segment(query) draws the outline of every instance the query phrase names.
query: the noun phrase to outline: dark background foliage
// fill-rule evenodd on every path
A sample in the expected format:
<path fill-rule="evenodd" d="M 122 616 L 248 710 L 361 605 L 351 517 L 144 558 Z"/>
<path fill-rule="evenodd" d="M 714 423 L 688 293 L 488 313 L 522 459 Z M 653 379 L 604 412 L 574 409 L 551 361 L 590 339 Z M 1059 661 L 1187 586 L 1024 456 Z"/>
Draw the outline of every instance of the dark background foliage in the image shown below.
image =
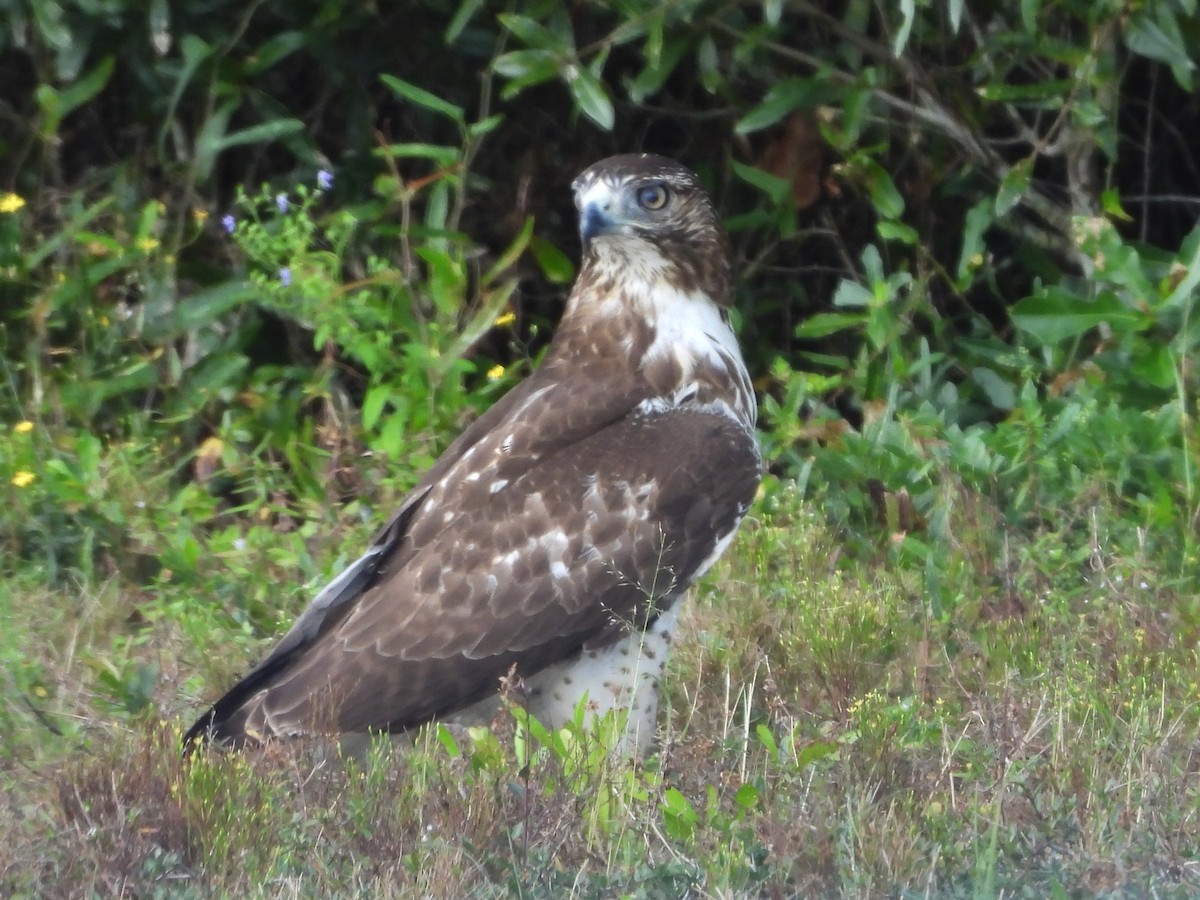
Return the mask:
<path fill-rule="evenodd" d="M 285 889 L 319 895 L 674 895 L 1196 896 L 1200 531 L 1198 391 L 1200 24 L 1196 0 L 844 0 L 321 3 L 313 0 L 0 0 L 0 895 L 240 896 Z M 556 324 L 579 251 L 569 182 L 598 157 L 638 149 L 673 155 L 698 171 L 726 218 L 740 270 L 735 322 L 756 382 L 768 478 L 736 542 L 689 600 L 664 685 L 660 751 L 639 767 L 615 766 L 582 725 L 517 743 L 509 720 L 347 769 L 313 769 L 306 745 L 179 760 L 179 729 L 266 652 L 322 583 L 348 562 L 460 428 L 532 368 Z"/>

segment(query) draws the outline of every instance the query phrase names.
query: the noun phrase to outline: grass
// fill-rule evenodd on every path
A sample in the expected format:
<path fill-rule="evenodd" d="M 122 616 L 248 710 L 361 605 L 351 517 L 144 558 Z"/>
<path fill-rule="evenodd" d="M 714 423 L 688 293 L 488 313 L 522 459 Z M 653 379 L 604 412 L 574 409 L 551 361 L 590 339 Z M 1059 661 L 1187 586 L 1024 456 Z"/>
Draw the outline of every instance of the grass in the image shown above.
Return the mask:
<path fill-rule="evenodd" d="M 732 549 L 691 597 L 670 665 L 660 752 L 635 768 L 613 761 L 587 729 L 527 734 L 503 712 L 489 730 L 426 730 L 411 749 L 380 741 L 364 762 L 329 766 L 312 747 L 279 744 L 261 752 L 178 758 L 178 735 L 202 706 L 262 651 L 308 596 L 305 585 L 365 535 L 361 508 L 319 513 L 291 532 L 248 521 L 184 535 L 142 528 L 144 551 L 196 541 L 212 562 L 136 581 L 102 561 L 55 588 L 35 564 L 1 581 L 0 892 L 7 896 L 606 896 L 1185 897 L 1200 893 L 1200 672 L 1197 599 L 1189 583 L 1162 577 L 1145 541 L 1124 540 L 1101 499 L 1057 517 L 1064 527 L 1013 534 L 979 497 L 947 489 L 943 511 L 954 539 L 879 534 L 877 552 L 852 558 L 812 505 L 780 488 L 759 504 Z M 937 599 L 930 594 L 930 553 L 936 558 Z"/>

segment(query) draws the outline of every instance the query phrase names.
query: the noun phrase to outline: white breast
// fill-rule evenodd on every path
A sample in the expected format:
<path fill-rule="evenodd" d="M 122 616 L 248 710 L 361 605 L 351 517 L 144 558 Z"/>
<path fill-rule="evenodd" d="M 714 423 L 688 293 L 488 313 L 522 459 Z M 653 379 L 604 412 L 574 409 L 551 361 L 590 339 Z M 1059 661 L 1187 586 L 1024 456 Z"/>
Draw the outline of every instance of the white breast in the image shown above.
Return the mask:
<path fill-rule="evenodd" d="M 632 758 L 645 753 L 655 733 L 659 686 L 676 626 L 680 604 L 679 600 L 661 614 L 646 632 L 636 632 L 605 648 L 584 652 L 576 659 L 552 665 L 525 680 L 529 695 L 528 707 L 532 715 L 547 727 L 558 728 L 571 721 L 580 702 L 587 698 L 584 707 L 587 721 L 615 710 L 628 711 L 624 739 L 617 751 Z"/>

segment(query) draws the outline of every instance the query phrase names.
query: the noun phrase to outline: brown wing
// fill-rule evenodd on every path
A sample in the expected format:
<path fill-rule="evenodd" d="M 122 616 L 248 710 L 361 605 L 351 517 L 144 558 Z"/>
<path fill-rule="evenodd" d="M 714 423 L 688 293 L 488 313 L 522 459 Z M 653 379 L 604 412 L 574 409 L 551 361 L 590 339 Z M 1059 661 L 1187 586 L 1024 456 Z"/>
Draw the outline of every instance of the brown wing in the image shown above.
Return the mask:
<path fill-rule="evenodd" d="M 581 398 L 551 416 L 559 425 L 506 431 L 505 424 L 543 413 L 544 405 L 572 394 L 536 393 L 524 411 L 521 398 L 457 463 L 442 468 L 407 521 L 393 524 L 405 534 L 381 563 L 374 581 L 311 639 L 296 646 L 232 708 L 217 704 L 206 726 L 218 736 L 238 741 L 250 734 L 404 729 L 467 705 L 493 691 L 514 662 L 526 676 L 589 646 L 611 642 L 633 622 L 640 628 L 654 613 L 654 601 L 685 589 L 740 520 L 753 497 L 761 470 L 754 436 L 724 412 L 687 408 L 612 418 L 580 437 L 580 422 L 605 420 L 603 409 L 577 415 L 574 431 L 568 423 Z M 582 383 L 561 386 L 583 391 Z"/>

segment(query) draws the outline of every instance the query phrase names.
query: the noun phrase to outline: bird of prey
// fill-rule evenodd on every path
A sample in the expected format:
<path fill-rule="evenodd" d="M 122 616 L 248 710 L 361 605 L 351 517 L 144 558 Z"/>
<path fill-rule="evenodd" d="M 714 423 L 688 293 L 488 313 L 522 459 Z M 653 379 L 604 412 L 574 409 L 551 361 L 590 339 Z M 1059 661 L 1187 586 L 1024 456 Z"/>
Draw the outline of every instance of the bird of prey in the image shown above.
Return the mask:
<path fill-rule="evenodd" d="M 559 327 L 539 368 L 468 427 L 444 452 L 361 556 L 324 588 L 269 655 L 226 693 L 186 732 L 185 748 L 209 740 L 238 747 L 274 737 L 406 731 L 438 717 L 490 718 L 500 683 L 515 671 L 528 709 L 549 728 L 568 722 L 581 701 L 591 713 L 629 709 L 623 747 L 632 755 L 647 750 L 654 733 L 658 684 L 684 592 L 725 550 L 754 497 L 761 477 L 754 392 L 728 317 L 733 292 L 728 237 L 696 176 L 669 158 L 642 154 L 610 157 L 586 169 L 573 184 L 583 247 L 581 267 Z"/>

